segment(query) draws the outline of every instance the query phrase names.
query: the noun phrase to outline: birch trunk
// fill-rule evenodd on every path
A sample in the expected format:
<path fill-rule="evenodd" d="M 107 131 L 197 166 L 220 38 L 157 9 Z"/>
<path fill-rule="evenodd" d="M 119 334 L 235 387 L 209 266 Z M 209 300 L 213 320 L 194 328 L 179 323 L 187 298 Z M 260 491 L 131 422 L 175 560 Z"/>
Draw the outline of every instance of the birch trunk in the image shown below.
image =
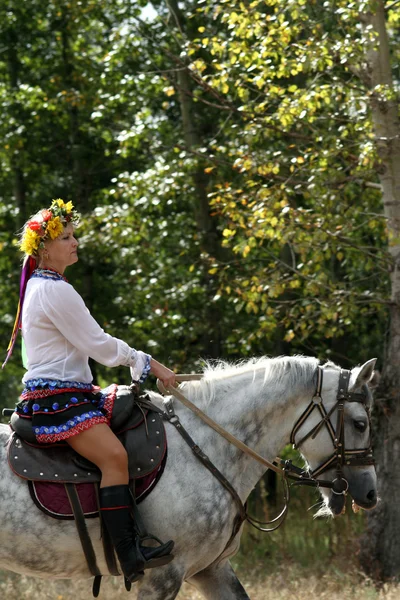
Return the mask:
<path fill-rule="evenodd" d="M 380 503 L 367 517 L 367 531 L 361 551 L 361 558 L 364 568 L 376 579 L 384 579 L 398 578 L 400 573 L 400 405 L 398 397 L 400 386 L 400 136 L 399 107 L 393 84 L 388 35 L 386 29 L 385 8 L 382 0 L 376 0 L 371 6 L 372 12 L 364 16 L 364 22 L 372 28 L 375 34 L 375 43 L 371 43 L 367 55 L 368 69 L 370 78 L 371 96 L 370 104 L 378 153 L 381 161 L 379 176 L 383 192 L 383 210 L 387 220 L 388 248 L 392 258 L 392 268 L 390 273 L 391 293 L 390 322 L 389 335 L 381 382 L 375 398 L 374 423 L 374 443 L 379 485 Z"/>

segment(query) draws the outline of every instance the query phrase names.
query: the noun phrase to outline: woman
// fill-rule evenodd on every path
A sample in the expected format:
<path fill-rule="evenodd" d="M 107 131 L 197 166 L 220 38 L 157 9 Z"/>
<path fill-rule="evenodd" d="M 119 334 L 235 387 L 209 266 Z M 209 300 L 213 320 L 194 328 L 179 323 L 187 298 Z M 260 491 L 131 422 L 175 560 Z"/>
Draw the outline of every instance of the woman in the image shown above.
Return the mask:
<path fill-rule="evenodd" d="M 144 569 L 166 564 L 172 560 L 172 540 L 155 548 L 141 546 L 132 521 L 127 452 L 109 426 L 113 401 L 112 397 L 104 397 L 92 383 L 92 377 L 88 362 L 89 357 L 109 367 L 123 365 L 130 366 L 132 379 L 142 382 L 150 371 L 166 385 L 175 383 L 175 373 L 146 354 L 129 347 L 124 341 L 106 334 L 90 314 L 81 297 L 67 281 L 64 275 L 65 269 L 78 261 L 78 242 L 74 236 L 74 227 L 80 219 L 72 204 L 59 199 L 53 201 L 49 209 L 41 210 L 25 224 L 20 243 L 25 258 L 21 281 L 20 304 L 5 364 L 11 354 L 19 328 L 21 328 L 27 359 L 27 372 L 22 379 L 25 387 L 16 409 L 21 418 L 31 419 L 34 432 L 39 443 L 52 443 L 64 440 L 78 453 L 97 465 L 101 472 L 100 501 L 103 519 L 112 539 L 125 577 L 132 582 L 143 576 Z"/>

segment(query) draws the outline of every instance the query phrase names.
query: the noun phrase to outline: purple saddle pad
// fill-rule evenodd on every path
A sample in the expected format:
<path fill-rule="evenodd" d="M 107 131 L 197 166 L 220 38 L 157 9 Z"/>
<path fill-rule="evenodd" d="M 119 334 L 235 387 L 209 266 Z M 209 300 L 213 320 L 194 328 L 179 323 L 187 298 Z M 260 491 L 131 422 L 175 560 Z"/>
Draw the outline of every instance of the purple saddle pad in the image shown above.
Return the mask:
<path fill-rule="evenodd" d="M 47 515 L 59 519 L 74 519 L 73 513 L 69 501 L 64 485 L 61 483 L 29 481 L 29 487 L 32 499 L 37 506 Z M 94 483 L 77 483 L 76 488 L 85 517 L 88 518 L 98 517 L 98 508 Z M 152 490 L 160 479 L 165 465 L 166 457 L 165 455 L 163 462 L 151 473 L 135 481 L 135 494 L 137 503 L 140 503 Z"/>

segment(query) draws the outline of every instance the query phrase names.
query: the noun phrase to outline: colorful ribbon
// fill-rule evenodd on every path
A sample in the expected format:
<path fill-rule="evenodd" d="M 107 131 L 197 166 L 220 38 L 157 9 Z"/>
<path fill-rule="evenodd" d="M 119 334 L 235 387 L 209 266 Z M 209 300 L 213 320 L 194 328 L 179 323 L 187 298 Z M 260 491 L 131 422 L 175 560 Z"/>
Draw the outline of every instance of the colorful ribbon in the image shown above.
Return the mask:
<path fill-rule="evenodd" d="M 4 368 L 12 354 L 19 330 L 21 327 L 22 310 L 24 301 L 27 284 L 31 276 L 37 265 L 34 257 L 28 255 L 23 264 L 20 281 L 20 290 L 18 308 L 10 341 L 7 350 L 7 354 L 4 362 L 1 367 Z"/>

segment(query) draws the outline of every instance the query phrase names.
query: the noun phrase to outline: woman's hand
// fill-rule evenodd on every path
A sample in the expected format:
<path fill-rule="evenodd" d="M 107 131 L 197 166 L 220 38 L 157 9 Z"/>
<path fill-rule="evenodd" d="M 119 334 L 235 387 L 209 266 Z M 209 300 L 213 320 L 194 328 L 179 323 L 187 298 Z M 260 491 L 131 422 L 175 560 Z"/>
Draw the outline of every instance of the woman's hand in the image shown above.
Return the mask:
<path fill-rule="evenodd" d="M 153 358 L 152 358 L 150 363 L 151 367 L 150 371 L 154 375 L 161 380 L 165 387 L 169 386 L 167 385 L 175 386 L 176 380 L 175 373 L 171 370 L 162 364 L 157 361 Z"/>

